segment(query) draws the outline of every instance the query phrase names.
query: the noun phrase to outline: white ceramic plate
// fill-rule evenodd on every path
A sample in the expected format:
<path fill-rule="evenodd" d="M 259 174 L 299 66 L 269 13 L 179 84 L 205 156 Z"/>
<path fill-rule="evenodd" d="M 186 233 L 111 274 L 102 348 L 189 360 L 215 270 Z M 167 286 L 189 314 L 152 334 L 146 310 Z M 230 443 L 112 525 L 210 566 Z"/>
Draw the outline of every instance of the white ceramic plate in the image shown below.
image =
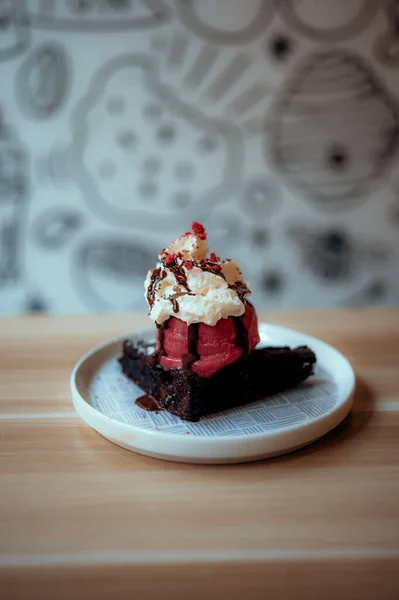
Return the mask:
<path fill-rule="evenodd" d="M 144 392 L 122 374 L 117 359 L 121 351 L 122 340 L 126 337 L 154 338 L 153 330 L 140 331 L 106 343 L 93 349 L 78 362 L 73 371 L 71 379 L 71 388 L 74 405 L 81 418 L 107 439 L 129 450 L 165 460 L 196 463 L 233 463 L 257 460 L 279 455 L 302 447 L 316 440 L 338 425 L 347 415 L 351 409 L 355 378 L 354 373 L 347 359 L 334 348 L 317 339 L 287 328 L 261 323 L 259 329 L 261 339 L 260 346 L 307 345 L 316 353 L 318 360 L 314 375 L 294 389 L 244 406 L 231 409 L 203 418 L 198 424 L 183 421 L 167 412 L 148 412 L 136 406 L 134 400 Z"/>

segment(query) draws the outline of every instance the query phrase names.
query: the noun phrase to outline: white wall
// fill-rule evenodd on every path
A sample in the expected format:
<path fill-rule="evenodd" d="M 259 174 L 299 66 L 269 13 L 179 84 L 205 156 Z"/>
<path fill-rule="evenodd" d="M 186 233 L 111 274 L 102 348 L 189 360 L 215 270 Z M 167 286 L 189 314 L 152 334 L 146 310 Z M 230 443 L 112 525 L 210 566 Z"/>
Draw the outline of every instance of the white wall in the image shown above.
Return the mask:
<path fill-rule="evenodd" d="M 254 301 L 261 307 L 335 306 L 397 303 L 399 299 L 399 178 L 397 174 L 399 134 L 399 43 L 394 33 L 394 3 L 369 0 L 272 1 L 250 0 L 151 0 L 30 0 L 0 2 L 0 314 L 39 310 L 74 312 L 144 308 L 142 285 L 145 271 L 155 263 L 157 251 L 189 227 L 192 219 L 202 220 L 208 229 L 212 250 L 238 260 L 255 290 Z"/>

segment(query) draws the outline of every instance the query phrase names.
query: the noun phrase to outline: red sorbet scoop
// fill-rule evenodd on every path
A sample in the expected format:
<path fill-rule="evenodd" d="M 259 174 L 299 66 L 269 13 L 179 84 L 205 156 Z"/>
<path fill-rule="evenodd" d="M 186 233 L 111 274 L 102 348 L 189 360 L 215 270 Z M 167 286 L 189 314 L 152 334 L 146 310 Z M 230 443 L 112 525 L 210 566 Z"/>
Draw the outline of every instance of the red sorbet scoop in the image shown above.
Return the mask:
<path fill-rule="evenodd" d="M 242 318 L 234 318 L 220 319 L 214 327 L 201 323 L 198 327 L 198 335 L 197 352 L 199 359 L 193 362 L 191 367 L 194 372 L 202 377 L 209 377 L 222 368 L 236 361 L 242 357 L 244 344 L 248 342 L 248 353 L 252 351 L 260 340 L 258 332 L 256 313 L 252 305 L 247 302 L 245 312 Z M 167 328 L 163 331 L 164 339 L 163 347 L 165 354 L 160 357 L 159 362 L 166 369 L 183 367 L 183 358 L 188 352 L 188 327 L 187 323 L 175 317 L 170 317 Z M 157 330 L 157 351 L 160 347 L 159 336 L 159 330 Z"/>

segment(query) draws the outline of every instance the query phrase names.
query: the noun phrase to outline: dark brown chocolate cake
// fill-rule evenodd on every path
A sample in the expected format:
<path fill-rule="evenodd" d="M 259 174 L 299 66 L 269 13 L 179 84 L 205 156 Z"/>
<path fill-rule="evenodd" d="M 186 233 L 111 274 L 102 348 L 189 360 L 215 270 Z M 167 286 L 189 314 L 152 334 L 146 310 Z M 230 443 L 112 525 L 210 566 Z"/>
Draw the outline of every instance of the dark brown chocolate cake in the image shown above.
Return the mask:
<path fill-rule="evenodd" d="M 292 349 L 287 347 L 277 348 L 269 347 L 252 351 L 249 356 L 219 370 L 210 377 L 199 377 L 192 369 L 165 369 L 154 359 L 155 345 L 144 342 L 134 342 L 126 340 L 123 345 L 123 354 L 119 359 L 124 374 L 141 387 L 145 394 L 137 400 L 138 405 L 147 410 L 166 410 L 185 420 L 197 421 L 204 415 L 247 403 L 291 388 L 304 380 L 312 374 L 316 358 L 314 353 L 305 346 Z"/>

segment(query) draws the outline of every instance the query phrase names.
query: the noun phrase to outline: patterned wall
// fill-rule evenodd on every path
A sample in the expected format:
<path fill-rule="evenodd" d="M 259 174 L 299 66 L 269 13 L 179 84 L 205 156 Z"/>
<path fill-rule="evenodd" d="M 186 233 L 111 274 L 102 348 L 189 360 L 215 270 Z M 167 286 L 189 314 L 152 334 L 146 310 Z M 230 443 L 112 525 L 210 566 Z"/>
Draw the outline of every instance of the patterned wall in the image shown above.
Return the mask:
<path fill-rule="evenodd" d="M 397 303 L 399 299 L 399 2 L 365 0 L 0 0 L 0 312 L 4 314 L 29 311 L 78 312 L 144 308 L 142 285 L 144 273 L 155 261 L 157 251 L 189 226 L 193 219 L 202 220 L 208 229 L 214 251 L 238 259 L 254 290 L 254 300 L 260 307 L 340 306 Z"/>

